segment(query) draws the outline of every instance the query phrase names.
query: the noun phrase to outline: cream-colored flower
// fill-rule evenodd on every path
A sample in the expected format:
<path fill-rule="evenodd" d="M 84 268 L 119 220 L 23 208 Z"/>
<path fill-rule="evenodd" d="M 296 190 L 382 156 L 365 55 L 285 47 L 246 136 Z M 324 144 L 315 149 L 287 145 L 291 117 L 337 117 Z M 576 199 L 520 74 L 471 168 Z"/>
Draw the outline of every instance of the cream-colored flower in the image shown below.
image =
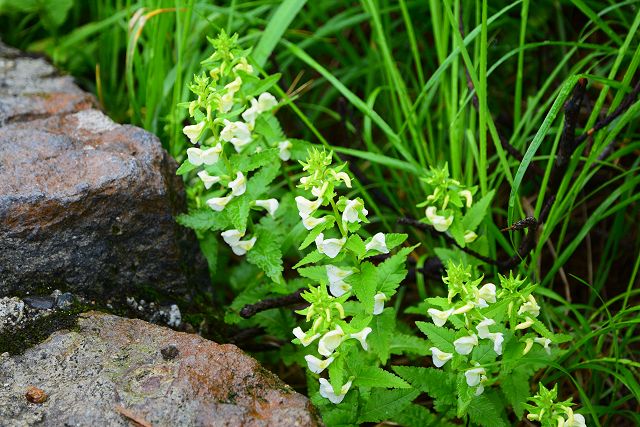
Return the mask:
<path fill-rule="evenodd" d="M 341 344 L 344 339 L 345 335 L 341 327 L 338 324 L 335 329 L 328 332 L 323 335 L 320 339 L 318 347 L 318 351 L 321 355 L 326 356 L 330 356 L 339 345 Z"/>
<path fill-rule="evenodd" d="M 478 236 L 477 235 L 476 233 L 470 230 L 467 230 L 464 234 L 464 239 L 465 243 L 471 243 L 476 240 Z"/>
<path fill-rule="evenodd" d="M 372 332 L 372 328 L 368 327 L 366 327 L 358 333 L 354 333 L 350 334 L 350 338 L 352 338 L 356 339 L 361 343 L 362 347 L 365 351 L 368 351 L 368 345 L 366 341 L 368 334 Z"/>
<path fill-rule="evenodd" d="M 453 354 L 444 352 L 435 347 L 431 347 L 430 349 L 431 351 L 433 363 L 438 368 L 442 367 L 445 363 L 453 358 Z"/>
<path fill-rule="evenodd" d="M 270 216 L 274 216 L 274 214 L 278 208 L 279 207 L 279 203 L 277 199 L 273 198 L 269 199 L 263 200 L 257 200 L 255 201 L 255 205 L 263 208 L 267 210 L 267 211 Z"/>
<path fill-rule="evenodd" d="M 466 199 L 466 207 L 469 208 L 471 207 L 473 198 L 471 192 L 468 190 L 463 190 L 458 193 L 462 198 Z"/>
<path fill-rule="evenodd" d="M 278 145 L 279 152 L 279 156 L 282 161 L 288 161 L 291 157 L 291 153 L 292 143 L 288 140 L 287 140 L 280 142 Z"/>
<path fill-rule="evenodd" d="M 479 385 L 483 379 L 486 379 L 486 372 L 484 368 L 480 367 L 476 367 L 465 371 L 466 382 L 469 387 L 473 387 Z"/>
<path fill-rule="evenodd" d="M 564 423 L 562 427 L 586 427 L 586 421 L 583 415 L 579 414 L 574 414 L 572 412 L 568 419 L 564 421 Z"/>
<path fill-rule="evenodd" d="M 531 318 L 527 318 L 527 320 L 515 326 L 515 330 L 522 330 L 528 328 L 533 325 L 534 322 L 533 321 Z"/>
<path fill-rule="evenodd" d="M 373 313 L 374 315 L 378 315 L 382 313 L 384 309 L 384 303 L 386 300 L 386 295 L 383 293 L 377 293 L 374 297 L 374 306 Z"/>
<path fill-rule="evenodd" d="M 206 170 L 202 170 L 197 174 L 203 183 L 205 187 L 205 189 L 210 189 L 213 185 L 214 184 L 219 182 L 220 181 L 220 177 L 216 176 L 211 176 Z"/>
<path fill-rule="evenodd" d="M 312 216 L 305 217 L 302 222 L 304 226 L 307 230 L 311 230 L 314 228 L 318 225 L 323 223 L 326 221 L 326 217 L 318 218 L 316 218 Z"/>
<path fill-rule="evenodd" d="M 466 355 L 470 354 L 474 346 L 478 345 L 478 339 L 475 334 L 471 334 L 471 335 L 459 338 L 453 342 L 455 349 L 457 353 L 462 355 Z"/>
<path fill-rule="evenodd" d="M 256 119 L 261 113 L 269 111 L 275 107 L 278 103 L 275 97 L 268 92 L 264 92 L 257 98 L 259 99 L 253 98 L 250 100 L 251 106 L 246 110 L 242 114 L 242 118 L 253 127 Z"/>
<path fill-rule="evenodd" d="M 221 130 L 220 136 L 223 140 L 231 143 L 237 152 L 240 152 L 243 147 L 251 142 L 252 140 L 251 132 L 247 124 L 240 121 L 232 122 L 224 118 L 225 127 Z"/>
<path fill-rule="evenodd" d="M 316 186 L 312 187 L 311 191 L 312 195 L 316 197 L 317 198 L 324 198 L 325 193 L 328 188 L 329 182 L 325 181 L 322 186 Z"/>
<path fill-rule="evenodd" d="M 218 161 L 220 153 L 222 152 L 222 146 L 219 142 L 217 145 L 208 149 L 202 149 L 194 147 L 187 148 L 187 153 L 189 162 L 195 166 L 199 166 L 203 164 L 208 165 L 214 164 Z"/>
<path fill-rule="evenodd" d="M 221 235 L 223 239 L 228 245 L 232 245 L 237 244 L 244 235 L 246 233 L 240 231 L 236 229 L 231 229 L 225 231 L 221 233 Z"/>
<path fill-rule="evenodd" d="M 225 207 L 231 200 L 234 197 L 230 195 L 229 196 L 223 197 L 215 197 L 207 200 L 206 203 L 209 207 L 215 211 L 222 211 Z"/>
<path fill-rule="evenodd" d="M 537 337 L 532 340 L 536 343 L 542 345 L 546 352 L 550 355 L 551 353 L 551 348 L 548 346 L 551 344 L 551 340 L 547 338 L 541 337 Z"/>
<path fill-rule="evenodd" d="M 239 71 L 243 71 L 249 74 L 253 73 L 254 70 L 252 66 L 247 62 L 246 58 L 242 57 L 239 63 L 235 65 L 232 69 L 236 72 Z"/>
<path fill-rule="evenodd" d="M 351 182 L 349 175 L 345 172 L 340 172 L 336 173 L 332 171 L 336 180 L 344 182 L 347 188 L 351 188 L 352 187 Z"/>
<path fill-rule="evenodd" d="M 524 315 L 526 314 L 537 318 L 540 312 L 540 308 L 535 299 L 532 295 L 529 295 L 527 301 L 521 305 L 518 311 L 518 315 Z"/>
<path fill-rule="evenodd" d="M 526 355 L 531 349 L 533 345 L 533 339 L 529 338 L 525 340 L 525 347 L 523 350 L 523 355 Z"/>
<path fill-rule="evenodd" d="M 474 303 L 470 302 L 467 302 L 467 303 L 459 308 L 454 310 L 453 313 L 454 314 L 463 314 L 468 312 L 474 308 L 475 307 Z"/>
<path fill-rule="evenodd" d="M 201 121 L 201 122 L 195 125 L 188 125 L 183 128 L 183 132 L 189 139 L 192 144 L 196 144 L 198 141 L 200 135 L 206 124 L 205 121 Z"/>
<path fill-rule="evenodd" d="M 229 182 L 228 186 L 232 191 L 232 195 L 237 197 L 245 193 L 246 189 L 246 185 L 247 181 L 243 173 L 238 170 L 236 177 L 233 181 Z"/>
<path fill-rule="evenodd" d="M 257 239 L 256 237 L 250 238 L 252 239 L 237 242 L 236 244 L 230 245 L 231 248 L 234 253 L 235 254 L 239 256 L 245 255 L 248 251 L 252 249 Z"/>
<path fill-rule="evenodd" d="M 496 286 L 492 283 L 488 283 L 479 288 L 478 298 L 489 303 L 496 303 Z"/>
<path fill-rule="evenodd" d="M 320 206 L 322 202 L 322 199 L 318 199 L 314 201 L 308 200 L 301 196 L 297 196 L 295 199 L 299 213 L 300 217 L 304 219 L 308 217 L 314 213 Z"/>
<path fill-rule="evenodd" d="M 341 387 L 340 393 L 336 395 L 333 388 L 329 382 L 323 378 L 319 378 L 320 386 L 319 391 L 322 397 L 326 398 L 335 404 L 341 403 L 351 386 L 352 382 L 353 381 L 349 381 Z"/>
<path fill-rule="evenodd" d="M 455 309 L 450 309 L 445 311 L 441 311 L 434 308 L 431 308 L 426 311 L 431 317 L 433 322 L 436 326 L 441 327 L 446 323 L 448 319 L 453 313 Z"/>
<path fill-rule="evenodd" d="M 504 336 L 502 333 L 498 332 L 499 333 L 490 333 L 488 337 L 493 343 L 494 345 L 494 350 L 498 356 L 502 354 L 502 345 L 504 341 Z"/>
<path fill-rule="evenodd" d="M 316 245 L 319 252 L 326 255 L 330 258 L 335 258 L 339 253 L 346 242 L 346 238 L 336 239 L 335 238 L 329 239 L 324 239 L 324 234 L 320 233 L 315 240 Z"/>
<path fill-rule="evenodd" d="M 437 208 L 432 206 L 426 208 L 425 212 L 426 216 L 429 221 L 437 231 L 441 232 L 445 232 L 451 225 L 453 221 L 454 217 L 451 215 L 447 217 L 442 216 L 436 214 Z"/>
<path fill-rule="evenodd" d="M 333 362 L 334 358 L 330 357 L 324 360 L 319 359 L 312 355 L 305 355 L 305 359 L 307 362 L 310 371 L 314 373 L 319 374 L 322 372 Z"/>
<path fill-rule="evenodd" d="M 343 223 L 361 222 L 360 214 L 365 217 L 368 213 L 361 201 L 355 199 L 353 200 L 347 200 L 342 216 Z"/>
<path fill-rule="evenodd" d="M 365 249 L 367 252 L 371 250 L 375 250 L 384 254 L 389 253 L 389 249 L 387 247 L 384 233 L 379 232 L 374 235 L 370 241 L 370 242 L 365 245 Z"/>
<path fill-rule="evenodd" d="M 476 326 L 476 328 L 478 332 L 478 337 L 482 339 L 486 339 L 489 338 L 490 333 L 489 328 L 489 326 L 494 325 L 495 325 L 495 321 L 493 319 L 485 318 Z"/>
<path fill-rule="evenodd" d="M 315 334 L 310 336 L 306 333 L 302 331 L 301 327 L 297 327 L 293 329 L 293 333 L 299 340 L 304 347 L 306 347 L 318 338 L 320 337 L 320 334 Z"/>
<path fill-rule="evenodd" d="M 330 265 L 326 265 L 326 271 L 329 283 L 329 289 L 331 294 L 336 297 L 340 297 L 345 293 L 351 290 L 351 286 L 343 281 L 344 279 L 352 274 L 353 274 L 353 270 L 343 269 L 333 265 L 328 264 Z"/>

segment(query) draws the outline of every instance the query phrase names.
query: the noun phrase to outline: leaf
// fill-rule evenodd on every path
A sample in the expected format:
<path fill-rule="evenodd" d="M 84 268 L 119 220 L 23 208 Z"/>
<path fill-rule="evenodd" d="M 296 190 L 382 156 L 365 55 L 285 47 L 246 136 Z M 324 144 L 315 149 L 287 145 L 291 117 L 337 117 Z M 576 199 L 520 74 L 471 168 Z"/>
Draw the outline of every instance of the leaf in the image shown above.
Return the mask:
<path fill-rule="evenodd" d="M 372 314 L 374 306 L 374 298 L 376 290 L 377 271 L 375 266 L 369 262 L 366 262 L 360 265 L 360 272 L 353 274 L 345 279 L 345 282 L 351 285 L 357 299 L 361 302 L 366 313 Z"/>
<path fill-rule="evenodd" d="M 428 342 L 424 339 L 410 335 L 397 333 L 392 336 L 390 351 L 391 354 L 406 354 L 408 353 L 418 355 L 429 355 L 430 353 Z"/>
<path fill-rule="evenodd" d="M 385 242 L 389 250 L 393 249 L 401 244 L 407 239 L 408 235 L 403 233 L 387 233 L 389 234 L 385 234 Z"/>
<path fill-rule="evenodd" d="M 447 422 L 437 415 L 433 413 L 423 406 L 412 403 L 396 414 L 391 420 L 405 427 L 426 427 L 430 426 L 445 427 L 455 427 L 455 425 Z"/>
<path fill-rule="evenodd" d="M 381 314 L 374 316 L 370 324 L 372 331 L 367 338 L 368 343 L 370 344 L 371 348 L 377 355 L 382 364 L 386 364 L 390 353 L 390 345 L 392 337 L 395 331 L 395 310 L 392 308 L 386 308 Z"/>
<path fill-rule="evenodd" d="M 364 387 L 403 388 L 410 388 L 409 384 L 397 376 L 381 368 L 374 366 L 364 366 L 357 374 L 354 383 L 359 386 Z"/>
<path fill-rule="evenodd" d="M 415 388 L 426 393 L 435 400 L 434 405 L 439 412 L 445 413 L 456 405 L 456 389 L 453 375 L 441 369 L 406 366 L 394 366 L 393 369 L 399 376 L 409 382 Z"/>
<path fill-rule="evenodd" d="M 440 350 L 449 353 L 454 353 L 454 348 L 453 342 L 455 339 L 455 332 L 449 328 L 436 326 L 432 323 L 428 322 L 417 321 L 416 325 L 429 339 L 433 344 L 436 347 Z"/>
<path fill-rule="evenodd" d="M 208 232 L 199 240 L 200 248 L 207 262 L 210 277 L 216 276 L 215 275 L 217 267 L 218 251 L 218 241 L 215 234 Z"/>
<path fill-rule="evenodd" d="M 401 282 L 405 277 L 407 273 L 406 266 L 406 259 L 408 254 L 412 252 L 415 247 L 416 246 L 403 248 L 394 255 L 376 267 L 376 292 L 383 292 L 387 298 L 395 294 L 397 288 Z"/>
<path fill-rule="evenodd" d="M 408 406 L 420 393 L 416 390 L 408 389 L 390 390 L 374 388 L 364 406 L 360 412 L 358 423 L 371 422 L 377 422 L 391 418 Z"/>
<path fill-rule="evenodd" d="M 255 226 L 255 235 L 257 238 L 255 245 L 247 254 L 247 261 L 257 266 L 264 271 L 267 276 L 272 280 L 277 283 L 282 281 L 283 264 L 282 260 L 281 243 L 283 236 L 278 232 L 279 229 L 277 221 L 269 217 L 263 217 L 259 225 Z"/>
<path fill-rule="evenodd" d="M 279 122 L 275 116 L 272 115 L 262 114 L 256 119 L 254 133 L 262 135 L 269 144 L 276 144 L 286 139 L 287 139 L 285 134 L 282 129 Z"/>
<path fill-rule="evenodd" d="M 352 234 L 348 239 L 345 244 L 345 248 L 351 251 L 360 259 L 363 257 L 366 251 L 365 245 L 361 237 L 356 234 Z"/>
<path fill-rule="evenodd" d="M 456 215 L 454 220 L 452 224 L 448 230 L 451 235 L 459 246 L 465 247 L 465 243 L 464 236 L 465 230 L 459 215 Z"/>
<path fill-rule="evenodd" d="M 301 266 L 311 263 L 316 263 L 322 259 L 324 258 L 324 254 L 321 254 L 317 249 L 309 253 L 292 268 L 296 269 Z"/>
<path fill-rule="evenodd" d="M 512 407 L 517 417 L 521 419 L 524 413 L 524 407 L 530 395 L 529 374 L 525 370 L 517 368 L 507 375 L 503 375 L 500 384 L 501 389 L 507 401 Z"/>
<path fill-rule="evenodd" d="M 255 97 L 267 91 L 278 82 L 281 77 L 281 73 L 277 73 L 264 78 L 257 81 L 249 80 L 247 84 L 243 84 L 242 89 L 243 92 L 246 97 Z"/>
<path fill-rule="evenodd" d="M 279 150 L 275 148 L 273 149 L 267 149 L 249 156 L 245 154 L 236 154 L 232 156 L 230 161 L 234 167 L 246 173 L 275 162 L 279 162 L 278 156 L 279 154 Z"/>
<path fill-rule="evenodd" d="M 187 160 L 185 160 L 180 167 L 176 170 L 176 175 L 183 175 L 197 168 L 198 167 L 194 165 Z"/>
<path fill-rule="evenodd" d="M 491 201 L 495 193 L 495 190 L 492 190 L 479 200 L 471 206 L 471 207 L 466 213 L 462 220 L 464 231 L 469 230 L 475 230 L 485 217 L 490 206 Z"/>
<path fill-rule="evenodd" d="M 266 193 L 268 189 L 268 185 L 275 179 L 278 174 L 280 167 L 280 162 L 273 162 L 264 166 L 249 179 L 247 183 L 247 189 L 244 195 L 246 195 L 249 200 L 256 200 L 261 198 L 260 196 Z"/>
<path fill-rule="evenodd" d="M 183 226 L 197 230 L 211 230 L 215 231 L 219 230 L 223 230 L 227 228 L 231 225 L 226 214 L 223 212 L 216 212 L 208 208 L 204 208 L 187 214 L 182 214 L 177 216 L 176 221 Z"/>
<path fill-rule="evenodd" d="M 486 395 L 484 394 L 479 396 L 474 397 L 467 408 L 467 412 L 471 421 L 485 427 L 506 427 L 510 424 L 506 423 L 503 417 L 503 413 L 491 399 Z"/>
<path fill-rule="evenodd" d="M 250 210 L 250 204 L 252 200 L 246 192 L 240 196 L 235 197 L 228 203 L 224 210 L 224 212 L 227 216 L 233 227 L 241 232 L 245 232 Z"/>
<path fill-rule="evenodd" d="M 263 67 L 275 47 L 281 39 L 287 29 L 300 10 L 305 4 L 307 0 L 286 0 L 281 2 L 274 14 L 268 19 L 268 23 L 261 37 L 253 51 L 252 58 L 259 67 Z"/>
<path fill-rule="evenodd" d="M 309 246 L 310 244 L 314 242 L 317 237 L 327 229 L 329 229 L 333 227 L 335 220 L 333 217 L 327 216 L 324 223 L 319 224 L 310 231 L 309 232 L 304 240 L 298 249 L 302 250 Z"/>
<path fill-rule="evenodd" d="M 299 268 L 297 273 L 301 276 L 311 279 L 320 284 L 328 285 L 328 279 L 326 271 L 326 265 L 320 266 L 315 266 Z"/>

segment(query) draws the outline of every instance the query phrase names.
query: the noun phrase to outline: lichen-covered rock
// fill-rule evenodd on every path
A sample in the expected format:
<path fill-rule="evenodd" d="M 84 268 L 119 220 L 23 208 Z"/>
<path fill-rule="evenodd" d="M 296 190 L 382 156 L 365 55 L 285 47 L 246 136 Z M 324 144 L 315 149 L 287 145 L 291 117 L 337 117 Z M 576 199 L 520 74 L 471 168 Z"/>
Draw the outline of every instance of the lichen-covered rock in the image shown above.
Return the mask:
<path fill-rule="evenodd" d="M 183 291 L 188 283 L 207 279 L 201 260 L 196 260 L 197 248 L 194 236 L 174 222 L 174 216 L 185 208 L 182 182 L 175 174 L 176 164 L 163 149 L 155 136 L 139 128 L 116 124 L 98 110 L 92 109 L 93 98 L 76 87 L 70 78 L 58 76 L 53 68 L 42 59 L 21 57 L 17 51 L 0 46 L 0 296 L 34 293 L 41 294 L 57 288 L 81 294 L 98 296 L 127 295 L 127 291 L 138 284 L 174 294 Z"/>
<path fill-rule="evenodd" d="M 132 419 L 155 426 L 311 426 L 320 424 L 315 411 L 307 399 L 290 388 L 233 345 L 219 345 L 195 335 L 177 332 L 138 320 L 126 319 L 90 311 L 80 317 L 77 330 L 57 332 L 44 342 L 19 356 L 0 356 L 0 408 L 0 425 L 9 427 L 16 426 L 102 425 L 127 426 Z M 32 386 L 40 390 L 47 396 L 43 403 L 30 403 L 24 395 Z"/>

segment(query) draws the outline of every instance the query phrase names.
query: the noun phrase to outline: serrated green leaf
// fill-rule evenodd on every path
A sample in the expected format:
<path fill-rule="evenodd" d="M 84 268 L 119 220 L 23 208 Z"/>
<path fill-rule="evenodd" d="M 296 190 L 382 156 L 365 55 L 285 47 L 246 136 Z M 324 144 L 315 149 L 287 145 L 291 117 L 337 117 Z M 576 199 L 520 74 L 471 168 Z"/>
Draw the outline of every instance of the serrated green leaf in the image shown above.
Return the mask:
<path fill-rule="evenodd" d="M 348 239 L 345 244 L 345 248 L 349 250 L 355 254 L 358 258 L 362 258 L 366 251 L 365 245 L 361 237 L 356 234 L 352 234 Z"/>
<path fill-rule="evenodd" d="M 223 230 L 227 228 L 231 225 L 227 215 L 223 212 L 216 212 L 208 208 L 204 208 L 187 214 L 182 214 L 177 216 L 176 221 L 183 226 L 197 230 L 211 230 L 215 231 L 219 230 Z"/>
<path fill-rule="evenodd" d="M 224 212 L 230 221 L 233 228 L 243 232 L 246 230 L 247 223 L 250 211 L 250 204 L 252 200 L 246 193 L 241 195 L 242 196 L 235 197 L 228 203 L 224 210 Z"/>
<path fill-rule="evenodd" d="M 269 184 L 277 177 L 280 167 L 280 162 L 272 162 L 264 166 L 249 179 L 247 183 L 247 188 L 245 194 L 250 200 L 256 200 L 261 198 L 261 196 L 267 192 Z"/>
<path fill-rule="evenodd" d="M 381 363 L 386 364 L 390 354 L 390 343 L 395 330 L 395 310 L 392 308 L 386 308 L 381 314 L 374 316 L 370 324 L 372 331 L 366 339 L 371 347 L 372 351 L 376 353 Z"/>
<path fill-rule="evenodd" d="M 450 227 L 449 227 L 448 231 L 454 239 L 459 246 L 464 247 L 465 245 L 464 236 L 465 230 L 463 227 L 462 221 L 458 215 L 456 215 L 454 220 Z"/>
<path fill-rule="evenodd" d="M 388 249 L 391 250 L 400 245 L 407 239 L 408 235 L 403 233 L 387 233 L 389 234 L 385 234 L 385 242 Z"/>
<path fill-rule="evenodd" d="M 357 374 L 354 383 L 359 386 L 364 387 L 398 388 L 410 388 L 409 384 L 397 376 L 381 368 L 374 366 L 364 366 Z"/>
<path fill-rule="evenodd" d="M 401 282 L 405 277 L 407 273 L 406 266 L 406 259 L 409 253 L 411 253 L 416 246 L 403 248 L 394 255 L 376 267 L 376 292 L 383 292 L 387 298 L 395 294 L 397 288 Z"/>
<path fill-rule="evenodd" d="M 455 339 L 455 331 L 445 327 L 439 327 L 429 322 L 416 321 L 416 325 L 429 339 L 433 344 L 436 347 L 440 350 L 449 353 L 454 353 L 454 348 L 453 342 Z"/>
<path fill-rule="evenodd" d="M 410 335 L 395 333 L 392 337 L 390 349 L 390 354 L 402 354 L 429 355 L 430 353 L 428 342 L 424 339 Z"/>
<path fill-rule="evenodd" d="M 521 419 L 524 413 L 524 406 L 530 396 L 529 374 L 525 370 L 516 368 L 507 375 L 502 376 L 500 383 L 501 389 L 506 399 L 512 407 L 517 417 Z"/>
<path fill-rule="evenodd" d="M 361 302 L 366 313 L 373 314 L 374 302 L 374 298 L 376 290 L 377 271 L 375 266 L 369 262 L 366 262 L 360 265 L 360 272 L 353 274 L 345 279 L 345 282 L 351 285 L 354 293 L 358 300 Z"/>
<path fill-rule="evenodd" d="M 463 231 L 470 230 L 475 230 L 485 217 L 490 206 L 491 201 L 495 193 L 495 190 L 492 190 L 479 200 L 473 204 L 469 210 L 466 213 L 462 220 Z"/>
<path fill-rule="evenodd" d="M 509 424 L 505 422 L 502 411 L 497 406 L 490 398 L 483 394 L 479 396 L 474 396 L 471 400 L 467 408 L 467 412 L 472 422 L 484 427 L 507 427 Z"/>
<path fill-rule="evenodd" d="M 325 257 L 325 255 L 320 253 L 317 249 L 309 253 L 292 268 L 296 269 L 304 265 L 311 263 L 316 263 Z"/>
<path fill-rule="evenodd" d="M 176 175 L 183 175 L 195 169 L 196 169 L 197 166 L 195 166 L 188 161 L 190 160 L 185 160 L 180 167 L 176 170 Z"/>
<path fill-rule="evenodd" d="M 297 270 L 299 275 L 310 279 L 316 282 L 321 284 L 328 285 L 328 279 L 326 271 L 326 265 L 318 266 L 302 267 Z"/>
<path fill-rule="evenodd" d="M 199 243 L 201 251 L 205 258 L 207 262 L 209 272 L 209 276 L 212 277 L 215 275 L 217 269 L 218 249 L 218 241 L 215 234 L 210 232 L 206 232 L 199 240 Z"/>
<path fill-rule="evenodd" d="M 275 148 L 261 151 L 248 156 L 242 153 L 231 156 L 230 162 L 235 169 L 238 169 L 246 173 L 275 162 L 279 162 L 279 150 Z"/>
<path fill-rule="evenodd" d="M 265 78 L 255 81 L 249 81 L 242 85 L 242 89 L 246 97 L 247 96 L 251 96 L 255 97 L 269 90 L 272 86 L 276 84 L 281 77 L 281 73 L 276 73 Z"/>
<path fill-rule="evenodd" d="M 410 404 L 412 400 L 416 398 L 419 394 L 418 390 L 406 389 L 398 389 L 390 390 L 374 388 L 360 413 L 358 420 L 359 423 L 370 422 L 378 422 L 392 418 Z"/>
<path fill-rule="evenodd" d="M 433 413 L 423 406 L 412 403 L 394 416 L 391 420 L 405 427 L 455 427 L 457 426 L 444 420 L 441 415 L 439 416 Z"/>
<path fill-rule="evenodd" d="M 263 217 L 259 225 L 255 226 L 255 236 L 257 239 L 254 247 L 246 254 L 247 261 L 257 266 L 264 271 L 267 276 L 272 280 L 277 283 L 282 281 L 283 262 L 282 261 L 281 242 L 283 237 L 278 226 L 277 221 L 269 217 Z"/>
<path fill-rule="evenodd" d="M 287 138 L 281 127 L 279 122 L 275 116 L 268 114 L 262 114 L 256 119 L 254 133 L 258 134 L 263 136 L 268 144 L 273 145 L 277 144 Z"/>
<path fill-rule="evenodd" d="M 302 250 L 309 246 L 312 242 L 313 243 L 318 235 L 328 229 L 332 228 L 336 220 L 332 217 L 328 216 L 324 223 L 319 224 L 310 231 L 309 232 L 304 240 L 298 249 Z"/>

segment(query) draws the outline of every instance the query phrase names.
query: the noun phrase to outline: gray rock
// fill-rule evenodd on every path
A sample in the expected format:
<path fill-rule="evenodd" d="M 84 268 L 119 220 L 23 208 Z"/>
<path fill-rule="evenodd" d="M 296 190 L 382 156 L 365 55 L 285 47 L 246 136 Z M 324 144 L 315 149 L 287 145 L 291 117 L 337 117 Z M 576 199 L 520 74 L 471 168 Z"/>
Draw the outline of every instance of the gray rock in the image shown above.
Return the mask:
<path fill-rule="evenodd" d="M 20 356 L 3 355 L 0 359 L 0 402 L 0 425 L 8 427 L 19 426 L 103 425 L 128 426 L 131 415 L 154 426 L 313 426 L 321 423 L 307 398 L 295 392 L 233 345 L 219 345 L 197 336 L 178 332 L 141 321 L 92 312 L 80 317 L 77 330 L 57 332 L 46 341 Z M 47 396 L 46 402 L 39 404 L 28 403 L 24 393 L 30 387 L 41 389 Z M 171 347 L 175 350 L 160 351 Z"/>
<path fill-rule="evenodd" d="M 72 293 L 66 292 L 67 293 L 62 293 L 56 296 L 56 300 L 55 301 L 56 307 L 62 309 L 66 309 L 70 307 L 73 303 L 75 299 Z"/>
<path fill-rule="evenodd" d="M 181 179 L 175 175 L 176 164 L 163 149 L 155 136 L 137 127 L 117 125 L 94 107 L 93 98 L 76 87 L 70 78 L 61 76 L 43 59 L 21 57 L 19 53 L 0 45 L 0 127 L 0 169 L 0 296 L 33 294 L 40 295 L 57 288 L 88 296 L 102 297 L 127 294 L 132 287 L 148 286 L 167 293 L 182 293 L 189 283 L 204 283 L 207 279 L 205 263 L 198 255 L 197 243 L 193 234 L 175 223 L 174 216 L 186 207 Z"/>
<path fill-rule="evenodd" d="M 51 297 L 25 297 L 24 302 L 32 308 L 40 310 L 48 310 L 54 308 L 56 302 L 55 298 Z"/>

